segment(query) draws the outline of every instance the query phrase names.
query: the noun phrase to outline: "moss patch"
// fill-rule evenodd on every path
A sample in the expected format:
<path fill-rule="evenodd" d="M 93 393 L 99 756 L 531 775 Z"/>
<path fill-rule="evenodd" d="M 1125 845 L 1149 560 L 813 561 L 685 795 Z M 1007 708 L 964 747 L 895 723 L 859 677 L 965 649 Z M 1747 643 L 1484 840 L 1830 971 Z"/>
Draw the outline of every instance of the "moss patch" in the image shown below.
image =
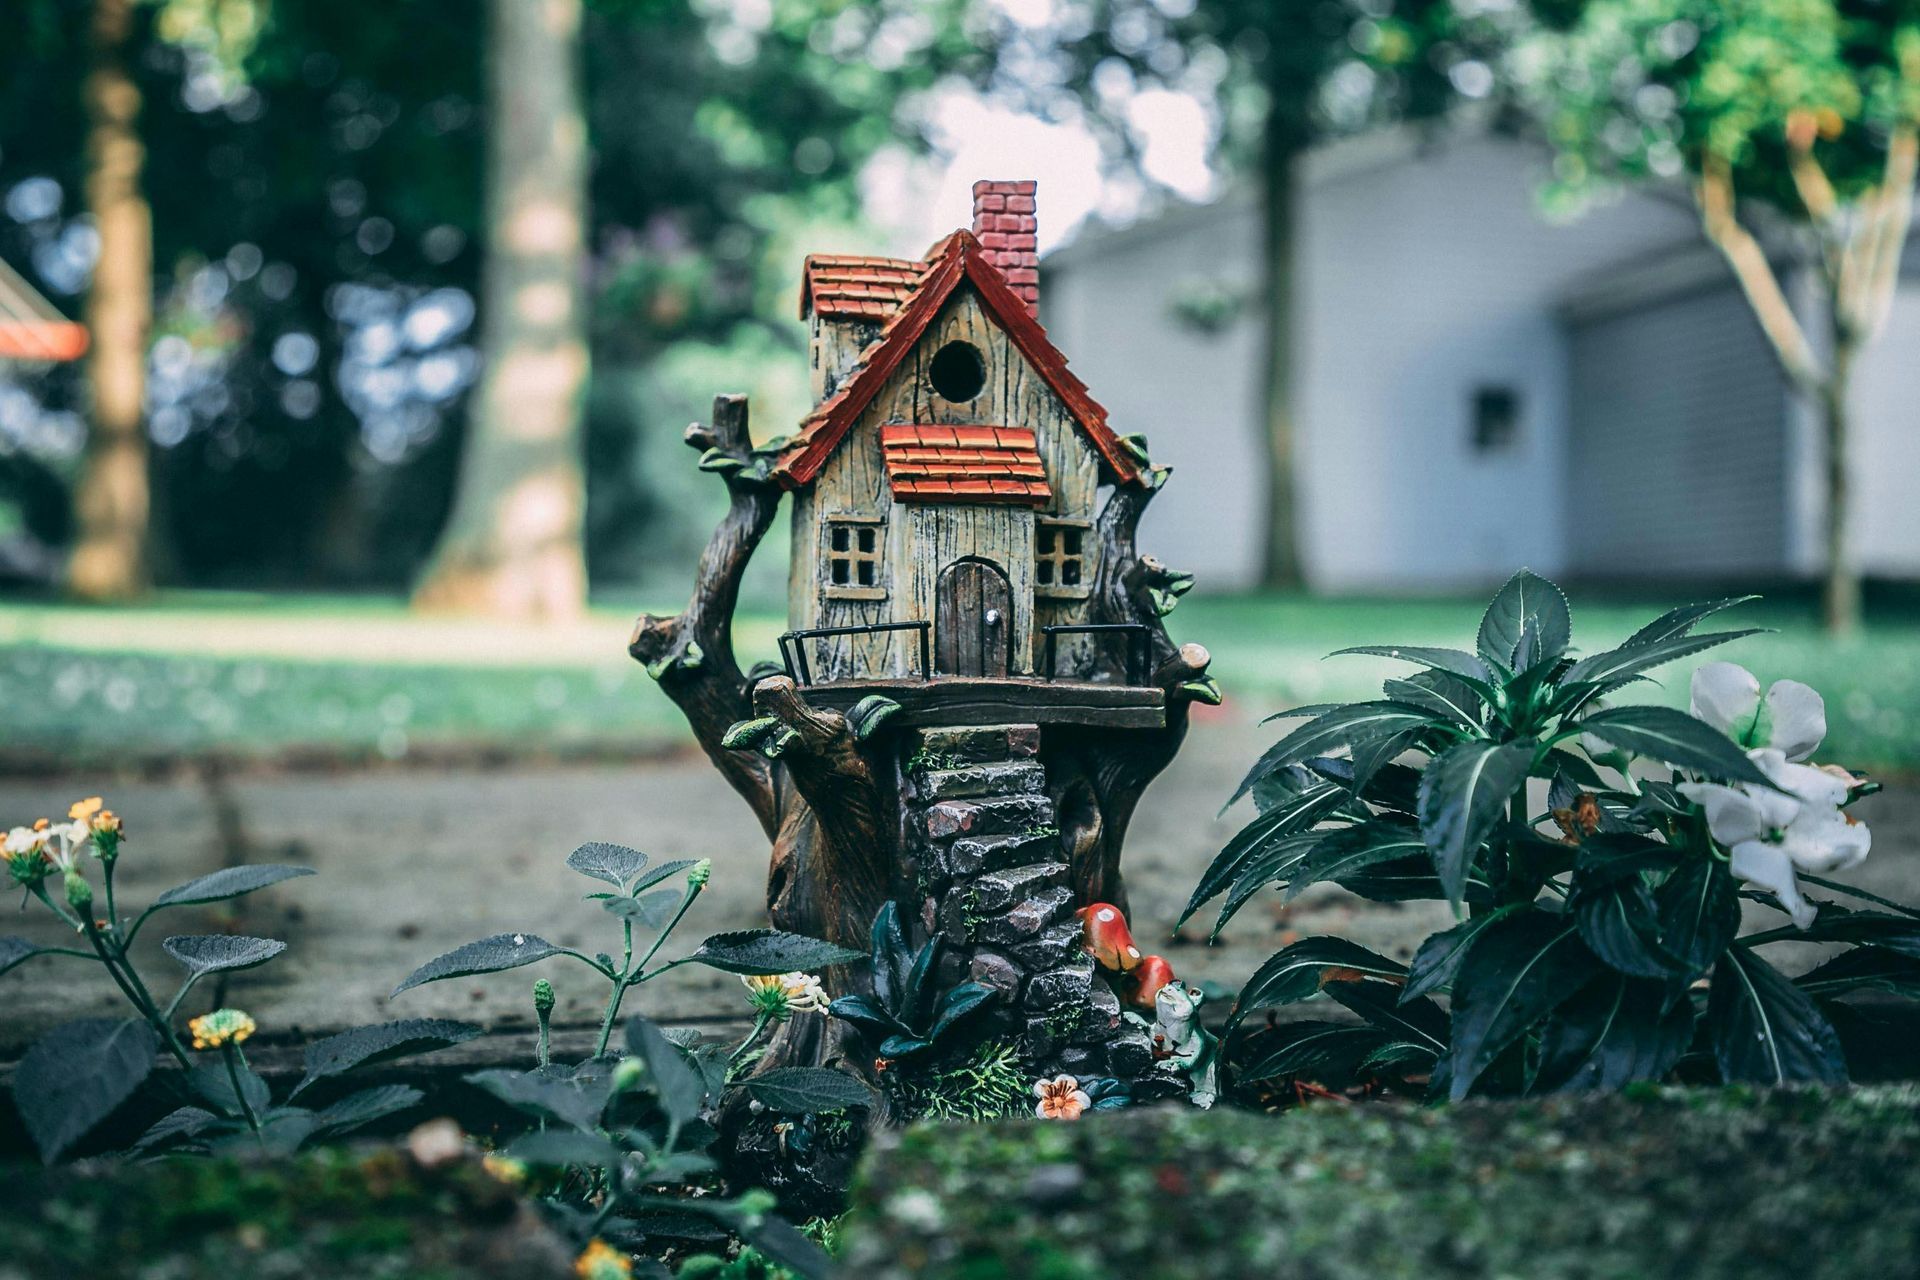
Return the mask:
<path fill-rule="evenodd" d="M 147 1165 L 105 1164 L 47 1171 L 18 1168 L 3 1171 L 9 1194 L 0 1203 L 0 1276 L 92 1276 L 405 1277 L 411 1280 L 494 1277 L 534 1280 L 571 1275 L 572 1252 L 540 1222 L 520 1196 L 469 1161 L 425 1172 L 398 1150 L 325 1149 L 291 1160 L 270 1163 L 181 1157 Z"/>
<path fill-rule="evenodd" d="M 1622 1097 L 1575 1098 L 1424 1109 L 1384 1104 L 1318 1105 L 1276 1116 L 1172 1109 L 1090 1116 L 1078 1122 L 916 1127 L 867 1159 L 846 1227 L 851 1275 L 1058 1280 L 1235 1275 L 1322 1280 L 1431 1280 L 1454 1276 L 1646 1280 L 1650 1277 L 1817 1280 L 1912 1274 L 1920 1231 L 1920 1088 L 1905 1086 L 1847 1092 L 1647 1089 Z"/>

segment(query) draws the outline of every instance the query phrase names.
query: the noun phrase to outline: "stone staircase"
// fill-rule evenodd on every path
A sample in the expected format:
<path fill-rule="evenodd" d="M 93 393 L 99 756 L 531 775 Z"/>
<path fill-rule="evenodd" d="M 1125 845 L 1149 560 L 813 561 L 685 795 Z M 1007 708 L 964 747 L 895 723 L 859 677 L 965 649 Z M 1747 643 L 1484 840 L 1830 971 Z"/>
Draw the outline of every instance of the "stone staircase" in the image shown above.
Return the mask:
<path fill-rule="evenodd" d="M 909 736 L 905 766 L 909 840 L 918 858 L 924 927 L 945 939 L 943 976 L 957 982 L 970 978 L 1002 992 L 995 1016 L 1006 1033 L 1018 1038 L 1029 1061 L 1041 1072 L 1065 1071 L 1083 1077 L 1109 1075 L 1131 1079 L 1148 1071 L 1152 1058 L 1147 1034 L 1123 1021 L 1118 1000 L 1081 947 L 1082 928 L 1074 899 L 1040 753 L 1041 734 L 1037 724 L 923 729 Z"/>

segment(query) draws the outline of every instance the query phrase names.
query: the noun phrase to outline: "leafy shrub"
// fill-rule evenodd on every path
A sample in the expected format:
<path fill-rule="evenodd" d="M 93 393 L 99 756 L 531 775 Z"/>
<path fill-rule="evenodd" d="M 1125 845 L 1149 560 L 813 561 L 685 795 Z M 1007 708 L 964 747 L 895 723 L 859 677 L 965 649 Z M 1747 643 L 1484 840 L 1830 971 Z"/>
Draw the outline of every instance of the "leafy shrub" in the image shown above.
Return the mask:
<path fill-rule="evenodd" d="M 336 1136 L 411 1108 L 422 1096 L 415 1088 L 393 1085 L 361 1090 L 315 1110 L 292 1101 L 311 1085 L 362 1065 L 454 1044 L 480 1033 L 476 1026 L 444 1020 L 411 1020 L 351 1029 L 308 1046 L 305 1078 L 277 1105 L 241 1047 L 256 1029 L 253 1019 L 239 1010 L 214 1010 L 190 1021 L 191 1052 L 179 1033 L 179 1018 L 189 995 L 206 976 L 245 970 L 267 963 L 287 949 L 279 940 L 221 934 L 168 936 L 161 946 L 185 975 L 163 1007 L 134 963 L 130 951 L 142 928 L 159 912 L 240 897 L 314 872 L 304 867 L 254 864 L 225 868 L 167 890 L 132 919 L 120 913 L 115 874 L 127 840 L 121 820 L 95 796 L 72 805 L 63 824 L 44 820 L 6 832 L 0 851 L 10 880 L 74 930 L 87 947 L 41 947 L 20 936 L 0 936 L 0 973 L 39 956 L 78 959 L 101 966 L 136 1012 L 135 1018 L 80 1019 L 57 1027 L 30 1047 L 13 1078 L 13 1095 L 24 1124 L 45 1161 L 57 1160 L 146 1084 L 163 1049 L 182 1067 L 181 1102 L 136 1143 L 135 1151 L 252 1149 L 285 1154 L 310 1139 Z M 102 891 L 96 896 L 88 872 L 97 866 Z M 217 1051 L 217 1064 L 195 1054 Z M 48 892 L 57 875 L 60 897 Z"/>
<path fill-rule="evenodd" d="M 1605 653 L 1573 657 L 1570 608 L 1558 587 L 1524 570 L 1505 585 L 1483 616 L 1475 650 L 1373 646 L 1340 651 L 1402 659 L 1422 669 L 1385 682 L 1382 700 L 1303 708 L 1288 715 L 1307 720 L 1264 753 L 1232 799 L 1252 794 L 1259 813 L 1209 866 L 1182 919 L 1224 895 L 1214 933 L 1268 884 L 1290 899 L 1325 881 L 1375 901 L 1448 900 L 1460 923 L 1425 940 L 1408 966 L 1333 936 L 1307 938 L 1274 955 L 1245 986 L 1229 1018 L 1231 1059 L 1242 1082 L 1289 1078 L 1424 1086 L 1439 1096 L 1616 1087 L 1666 1076 L 1686 1059 L 1725 1080 L 1771 1084 L 1845 1081 L 1848 1070 L 1834 1023 L 1838 999 L 1866 989 L 1920 996 L 1920 913 L 1821 877 L 1866 855 L 1867 830 L 1843 810 L 1878 787 L 1842 769 L 1799 764 L 1824 735 L 1824 709 L 1811 689 L 1783 680 L 1763 699 L 1750 674 L 1722 662 L 1695 673 L 1693 715 L 1661 707 L 1604 703 L 1660 666 L 1753 632 L 1694 630 L 1739 599 L 1675 608 Z M 1789 980 L 1761 952 L 1784 941 L 1849 944 L 1816 970 Z M 1356 1017 L 1246 1027 L 1252 1013 L 1326 995 Z M 1789 913 L 1790 923 L 1739 937 L 1743 898 Z M 1850 895 L 1868 908 L 1802 899 L 1800 881 Z M 1529 803 L 1529 781 L 1547 784 L 1545 811 Z"/>

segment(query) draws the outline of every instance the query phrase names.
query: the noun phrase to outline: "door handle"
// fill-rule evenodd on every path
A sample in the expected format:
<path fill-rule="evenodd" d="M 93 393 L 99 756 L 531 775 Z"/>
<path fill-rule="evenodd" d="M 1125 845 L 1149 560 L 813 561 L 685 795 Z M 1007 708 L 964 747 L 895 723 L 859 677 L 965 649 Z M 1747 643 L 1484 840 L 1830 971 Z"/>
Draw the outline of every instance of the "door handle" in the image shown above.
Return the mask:
<path fill-rule="evenodd" d="M 1001 615 L 999 610 L 995 608 L 989 608 L 985 614 L 985 621 L 988 626 L 997 626 L 1001 620 Z"/>

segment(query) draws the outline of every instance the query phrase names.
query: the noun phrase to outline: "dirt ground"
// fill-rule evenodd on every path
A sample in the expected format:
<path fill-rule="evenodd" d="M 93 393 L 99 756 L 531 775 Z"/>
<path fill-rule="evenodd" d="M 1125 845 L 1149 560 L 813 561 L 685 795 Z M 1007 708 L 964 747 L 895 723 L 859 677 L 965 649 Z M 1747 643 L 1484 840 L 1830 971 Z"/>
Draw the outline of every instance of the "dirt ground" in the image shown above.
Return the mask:
<path fill-rule="evenodd" d="M 690 949 L 707 933 L 762 925 L 766 845 L 751 815 L 701 756 L 689 754 L 628 764 L 281 774 L 128 782 L 93 776 L 0 780 L 0 827 L 50 812 L 83 795 L 103 792 L 130 825 L 121 878 L 121 905 L 139 907 L 170 885 L 236 862 L 292 862 L 319 872 L 219 909 L 193 908 L 162 914 L 142 936 L 143 971 L 165 995 L 175 966 L 158 948 L 164 935 L 225 929 L 287 940 L 290 950 L 266 967 L 233 975 L 224 992 L 204 984 L 206 998 L 247 1007 L 261 1023 L 263 1039 L 312 1035 L 359 1023 L 411 1016 L 458 1016 L 500 1029 L 531 1024 L 528 985 L 543 974 L 559 988 L 559 1021 L 580 1026 L 595 1020 L 604 992 L 588 969 L 561 959 L 527 970 L 430 985 L 390 999 L 392 988 L 421 962 L 462 943 L 491 933 L 523 931 L 590 952 L 618 949 L 619 929 L 597 906 L 580 898 L 595 887 L 561 865 L 568 851 L 586 840 L 617 840 L 663 859 L 712 857 L 713 880 L 667 953 Z M 1150 790 L 1130 833 L 1125 864 L 1141 944 L 1166 954 L 1182 977 L 1239 985 L 1270 952 L 1299 935 L 1333 932 L 1403 958 L 1448 915 L 1439 904 L 1375 905 L 1326 887 L 1308 892 L 1287 911 L 1264 899 L 1249 905 L 1216 946 L 1203 945 L 1209 914 L 1170 941 L 1171 926 L 1201 870 L 1251 811 L 1216 815 L 1244 768 L 1274 737 L 1273 729 L 1223 711 L 1198 721 L 1180 758 Z M 94 965 L 42 957 L 0 977 L 0 1061 L 50 1026 L 69 1017 L 117 1013 L 119 997 Z M 1920 899 L 1920 786 L 1907 783 L 1867 802 L 1859 812 L 1875 831 L 1875 852 L 1855 877 L 1864 888 L 1907 900 Z M 738 979 L 689 965 L 631 996 L 628 1007 L 674 1025 L 738 1019 L 746 1010 Z M 38 905 L 0 921 L 0 930 L 55 944 L 61 931 Z"/>

